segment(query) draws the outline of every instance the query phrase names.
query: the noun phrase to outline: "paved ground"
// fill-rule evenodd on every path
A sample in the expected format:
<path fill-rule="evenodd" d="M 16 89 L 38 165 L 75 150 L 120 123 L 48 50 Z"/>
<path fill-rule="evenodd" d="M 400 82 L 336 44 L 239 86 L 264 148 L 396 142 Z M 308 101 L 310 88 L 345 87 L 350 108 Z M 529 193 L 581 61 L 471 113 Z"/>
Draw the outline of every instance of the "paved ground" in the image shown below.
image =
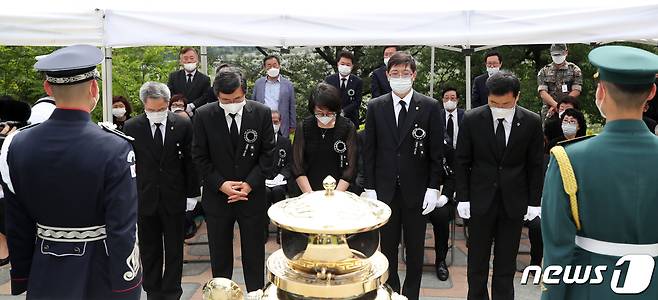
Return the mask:
<path fill-rule="evenodd" d="M 450 280 L 443 282 L 438 280 L 432 266 L 426 266 L 421 287 L 421 299 L 434 300 L 450 300 L 465 299 L 467 290 L 466 271 L 466 248 L 462 228 L 457 225 L 455 233 L 455 244 L 452 263 L 450 267 Z M 183 293 L 182 299 L 201 299 L 201 291 L 203 284 L 211 278 L 210 264 L 204 262 L 192 262 L 184 264 Z M 519 284 L 521 273 L 517 273 L 515 283 L 516 299 L 540 299 L 540 290 L 538 286 L 523 286 Z M 207 245 L 185 245 L 185 260 L 209 260 L 209 251 Z M 234 251 L 236 255 L 233 278 L 244 290 L 244 282 L 240 258 L 239 233 L 236 228 Z M 0 271 L 0 299 L 24 299 L 24 296 L 14 297 L 10 296 L 9 275 L 9 269 L 6 265 Z M 529 263 L 529 243 L 525 230 L 521 239 L 520 253 L 517 258 L 520 269 Z M 275 235 L 272 234 L 266 246 L 267 256 L 280 248 L 275 241 Z M 186 242 L 202 242 L 207 241 L 205 223 L 196 236 Z M 430 225 L 428 224 L 426 243 L 427 247 L 433 245 L 433 236 Z M 427 263 L 434 263 L 434 256 L 433 249 L 427 249 L 425 257 Z M 399 265 L 401 280 L 405 276 L 404 272 L 405 266 L 401 259 Z M 450 254 L 448 254 L 448 262 L 450 262 Z M 144 293 L 142 298 L 146 299 Z"/>

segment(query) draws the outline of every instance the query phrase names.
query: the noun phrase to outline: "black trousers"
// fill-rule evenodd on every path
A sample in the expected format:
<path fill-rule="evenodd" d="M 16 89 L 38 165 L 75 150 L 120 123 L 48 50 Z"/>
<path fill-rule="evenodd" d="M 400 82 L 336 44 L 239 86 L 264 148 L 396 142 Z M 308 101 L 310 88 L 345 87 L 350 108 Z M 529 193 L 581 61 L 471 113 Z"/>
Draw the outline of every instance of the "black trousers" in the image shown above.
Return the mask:
<path fill-rule="evenodd" d="M 514 300 L 514 287 L 513 282 L 516 271 L 516 259 L 518 251 L 523 220 L 523 216 L 514 219 L 509 217 L 505 210 L 499 191 L 489 209 L 484 215 L 472 215 L 469 221 L 469 241 L 467 275 L 469 289 L 468 294 L 468 300 L 478 300 L 489 299 L 487 287 L 492 242 L 494 247 L 493 275 L 491 289 L 492 287 L 492 300 Z"/>
<path fill-rule="evenodd" d="M 273 204 L 285 199 L 286 199 L 287 187 L 286 185 L 279 185 L 281 186 L 267 187 L 266 186 L 267 203 L 268 207 Z"/>
<path fill-rule="evenodd" d="M 528 234 L 530 242 L 530 254 L 531 258 L 530 263 L 532 265 L 537 265 L 541 266 L 543 255 L 543 242 L 541 230 L 541 219 L 538 217 L 534 219 L 529 221 L 524 221 L 524 226 L 528 227 Z"/>
<path fill-rule="evenodd" d="M 180 299 L 182 292 L 181 282 L 183 263 L 184 223 L 184 213 L 168 214 L 163 207 L 159 207 L 155 215 L 139 215 L 138 220 L 138 230 L 139 244 L 143 269 L 143 282 L 142 286 L 147 294 L 147 299 Z"/>
<path fill-rule="evenodd" d="M 455 215 L 455 206 L 450 202 L 440 208 L 437 208 L 428 215 L 430 222 L 432 223 L 435 243 L 436 264 L 446 259 L 448 248 L 448 242 L 450 233 L 449 228 L 450 221 L 454 219 Z"/>
<path fill-rule="evenodd" d="M 382 252 L 387 258 L 389 262 L 389 277 L 387 282 L 395 292 L 400 292 L 400 281 L 398 273 L 398 249 L 401 239 L 401 232 L 404 236 L 404 243 L 406 250 L 406 277 L 402 289 L 402 294 L 412 300 L 418 299 L 422 275 L 426 221 L 427 219 L 422 214 L 422 208 L 408 208 L 403 205 L 403 195 L 398 187 L 395 192 L 393 200 L 390 205 L 392 212 L 390 219 L 380 230 L 381 236 L 381 248 Z"/>
<path fill-rule="evenodd" d="M 208 234 L 212 273 L 213 277 L 221 277 L 231 279 L 233 274 L 233 261 L 234 257 L 233 248 L 233 233 L 235 222 L 238 222 L 240 232 L 241 252 L 241 259 L 247 291 L 250 292 L 263 288 L 264 284 L 264 271 L 265 251 L 263 231 L 265 220 L 265 214 L 246 215 L 231 207 L 225 214 L 220 216 L 207 214 L 206 219 Z"/>

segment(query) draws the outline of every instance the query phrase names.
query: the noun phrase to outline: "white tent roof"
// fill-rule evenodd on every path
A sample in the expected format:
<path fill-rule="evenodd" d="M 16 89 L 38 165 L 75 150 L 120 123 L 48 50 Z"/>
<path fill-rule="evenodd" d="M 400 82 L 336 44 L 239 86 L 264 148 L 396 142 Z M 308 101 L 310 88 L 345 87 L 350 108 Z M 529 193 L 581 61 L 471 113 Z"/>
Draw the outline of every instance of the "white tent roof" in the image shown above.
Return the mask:
<path fill-rule="evenodd" d="M 342 0 L 327 2 L 283 0 L 275 1 L 256 0 L 238 2 L 161 0 L 157 1 L 122 0 L 76 0 L 64 2 L 22 0 L 11 3 L 14 7 L 0 10 L 0 45 L 66 45 L 82 43 L 111 47 L 154 45 L 259 46 L 370 45 L 399 44 L 450 45 L 490 45 L 537 44 L 558 42 L 573 43 L 606 42 L 622 40 L 632 40 L 658 44 L 658 0 L 583 0 L 567 2 L 514 0 L 508 1 L 473 0 L 449 1 L 406 0 L 402 1 Z"/>

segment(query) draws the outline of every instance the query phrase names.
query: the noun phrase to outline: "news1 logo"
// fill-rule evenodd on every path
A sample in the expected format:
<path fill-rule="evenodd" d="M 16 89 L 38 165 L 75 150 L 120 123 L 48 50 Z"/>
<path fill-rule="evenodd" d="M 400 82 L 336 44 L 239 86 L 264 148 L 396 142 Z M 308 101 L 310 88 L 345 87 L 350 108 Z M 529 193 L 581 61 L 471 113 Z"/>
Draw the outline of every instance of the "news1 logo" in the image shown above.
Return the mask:
<path fill-rule="evenodd" d="M 654 257 L 647 255 L 627 255 L 620 258 L 615 265 L 610 283 L 610 287 L 615 294 L 639 294 L 647 289 L 651 281 L 655 265 Z M 534 271 L 534 278 L 531 284 L 538 285 L 541 279 L 545 285 L 556 285 L 562 283 L 569 285 L 573 284 L 580 285 L 586 284 L 591 285 L 596 285 L 601 284 L 604 280 L 603 273 L 607 270 L 607 266 L 594 266 L 589 265 L 583 266 L 576 266 L 568 265 L 566 266 L 553 265 L 545 267 L 542 273 L 541 266 L 529 266 L 525 268 L 520 283 L 526 286 L 530 272 Z M 622 276 L 623 271 L 621 267 L 628 262 L 625 277 Z M 618 286 L 621 278 L 625 278 L 622 286 Z"/>

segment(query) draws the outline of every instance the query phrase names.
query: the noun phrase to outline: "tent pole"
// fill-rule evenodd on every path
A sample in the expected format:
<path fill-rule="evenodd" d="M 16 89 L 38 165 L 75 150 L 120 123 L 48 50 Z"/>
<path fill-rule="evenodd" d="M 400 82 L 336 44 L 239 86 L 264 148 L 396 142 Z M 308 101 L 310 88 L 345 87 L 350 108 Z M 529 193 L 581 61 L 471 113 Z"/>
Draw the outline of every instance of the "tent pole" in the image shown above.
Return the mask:
<path fill-rule="evenodd" d="M 471 109 L 471 51 L 470 46 L 466 46 L 464 49 L 465 57 L 465 79 L 466 89 L 465 93 L 466 97 L 466 109 L 469 110 Z"/>
<path fill-rule="evenodd" d="M 431 48 L 431 56 L 430 75 L 430 81 L 429 94 L 430 98 L 433 98 L 434 91 L 434 87 L 435 83 L 434 84 L 435 76 L 434 72 L 435 70 L 435 48 L 433 45 Z"/>
<path fill-rule="evenodd" d="M 112 122 L 112 47 L 103 47 L 104 59 L 102 65 L 102 118 L 103 122 Z"/>
<path fill-rule="evenodd" d="M 207 51 L 207 47 L 205 46 L 201 46 L 200 49 L 200 60 L 201 58 L 200 65 L 200 71 L 205 74 L 210 75 L 212 75 L 208 73 L 208 68 Z"/>

